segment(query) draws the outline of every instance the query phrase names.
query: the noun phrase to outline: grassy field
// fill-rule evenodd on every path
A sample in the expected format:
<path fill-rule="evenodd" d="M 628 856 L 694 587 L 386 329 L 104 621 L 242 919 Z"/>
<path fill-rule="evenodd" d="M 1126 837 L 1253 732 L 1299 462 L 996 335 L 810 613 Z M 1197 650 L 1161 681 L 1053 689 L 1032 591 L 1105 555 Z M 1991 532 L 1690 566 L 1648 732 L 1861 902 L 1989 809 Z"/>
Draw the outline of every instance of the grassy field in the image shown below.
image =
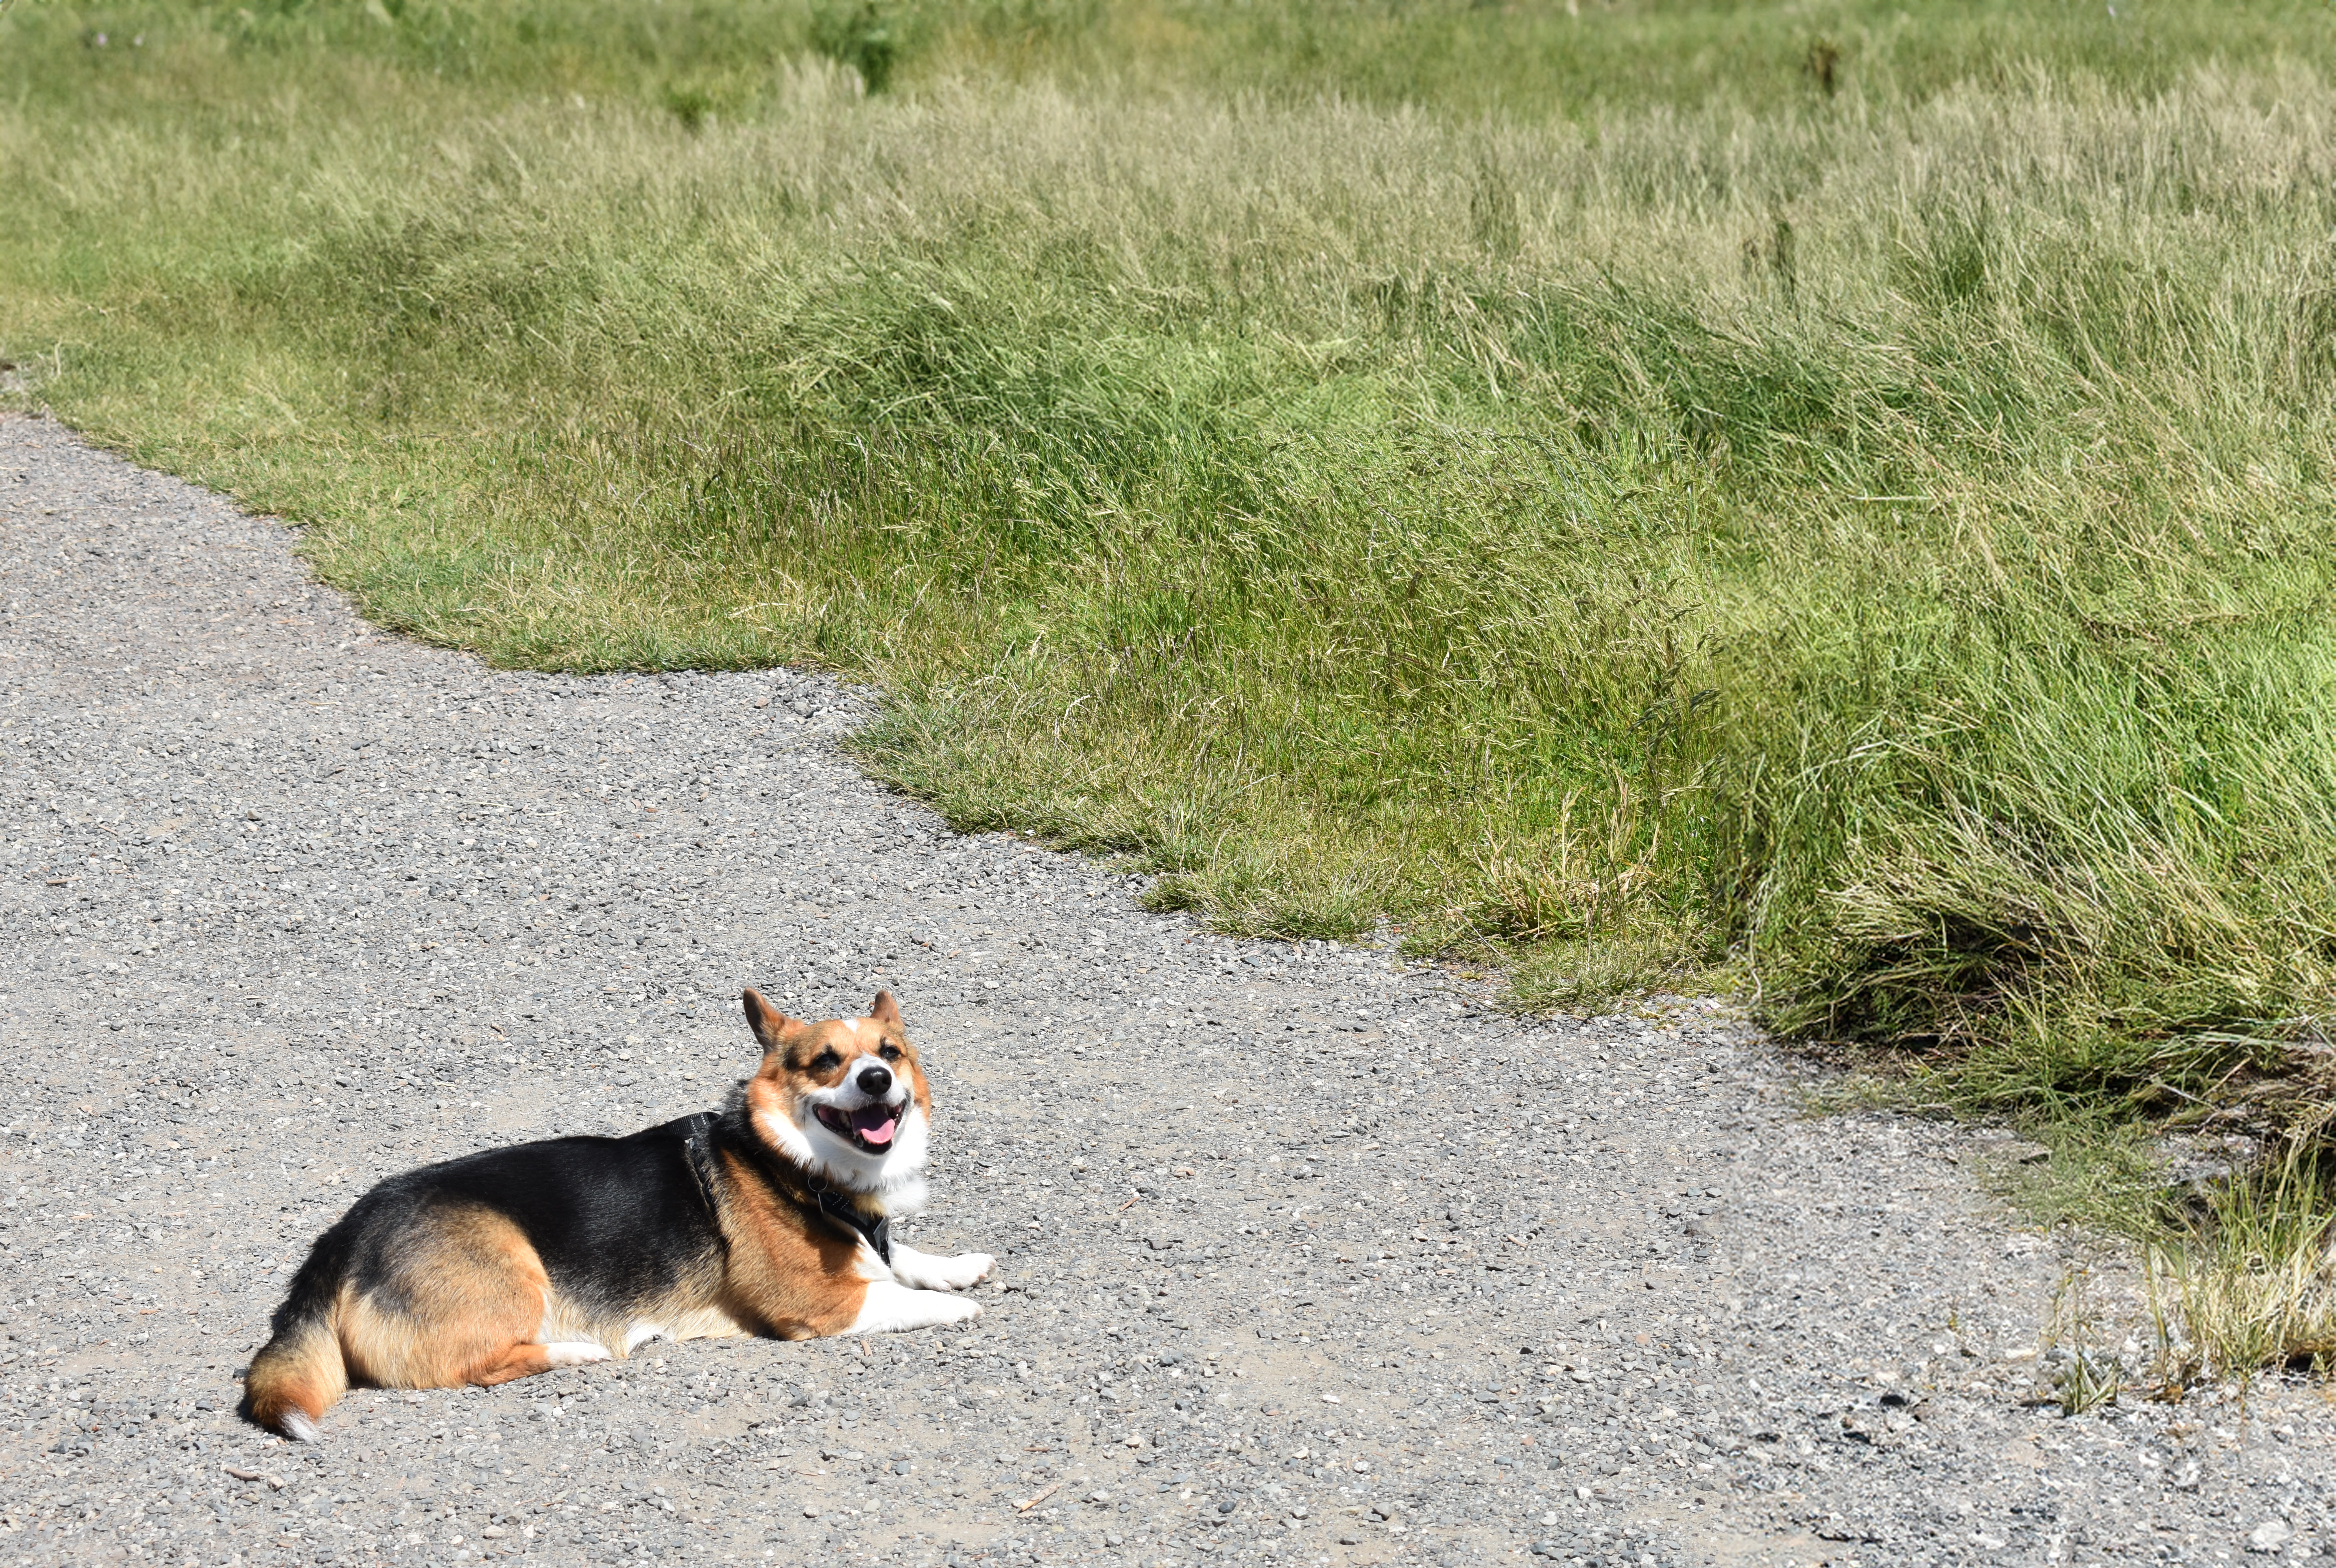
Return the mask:
<path fill-rule="evenodd" d="M 1562 1004 L 1720 965 L 1774 1024 L 1888 1051 L 1916 1099 L 2015 1112 L 2074 1140 L 2121 1125 L 2312 1127 L 2336 968 L 2336 148 L 2335 13 L 2321 4 L 1324 4 L 1072 0 L 921 6 L 669 0 L 109 5 L 21 0 L 0 15 L 0 343 L 35 400 L 101 439 L 304 522 L 308 557 L 381 621 L 519 666 L 593 669 L 820 661 L 893 692 L 867 760 L 967 826 L 1011 826 L 1172 873 L 1160 895 L 1243 931 L 1349 934 L 1391 919 L 1418 949 L 1503 957 L 1527 1000 Z M 2325 1187 L 2286 1158 L 2277 1209 L 2309 1255 Z"/>

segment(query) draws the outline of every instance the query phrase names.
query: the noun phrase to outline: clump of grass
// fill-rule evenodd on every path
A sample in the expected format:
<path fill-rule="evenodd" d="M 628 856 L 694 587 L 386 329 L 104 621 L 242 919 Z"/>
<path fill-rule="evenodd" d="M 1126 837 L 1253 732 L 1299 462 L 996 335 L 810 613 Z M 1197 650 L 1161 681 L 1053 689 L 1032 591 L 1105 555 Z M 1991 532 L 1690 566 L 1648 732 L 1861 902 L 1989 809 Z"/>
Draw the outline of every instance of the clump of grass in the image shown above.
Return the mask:
<path fill-rule="evenodd" d="M 1636 927 L 1594 938 L 1557 939 L 1501 953 L 1513 993 L 1520 1003 L 1537 1010 L 1598 1011 L 1653 991 L 1691 994 L 1727 990 L 1732 978 L 1725 963 L 1699 948 L 1698 934 L 1669 929 Z"/>
<path fill-rule="evenodd" d="M 872 0 L 824 0 L 812 11 L 808 40 L 820 54 L 855 72 L 869 92 L 881 92 L 889 86 L 904 51 L 905 16 Z"/>
<path fill-rule="evenodd" d="M 2266 1369 L 2324 1372 L 2336 1363 L 2336 1179 L 2323 1142 L 2311 1136 L 2290 1136 L 2273 1157 L 2207 1185 L 2185 1215 L 2176 1241 L 2157 1241 L 2149 1250 L 2151 1297 L 2163 1350 L 2160 1376 L 2169 1394 L 2204 1378 L 2245 1379 Z"/>
<path fill-rule="evenodd" d="M 2102 1324 L 2097 1302 L 2092 1293 L 2089 1269 L 2080 1265 L 2068 1270 L 2056 1291 L 2039 1350 L 2052 1399 L 2065 1417 L 2075 1418 L 2116 1404 L 2126 1383 L 2126 1370 L 2115 1355 L 2103 1348 Z"/>
<path fill-rule="evenodd" d="M 695 132 L 702 129 L 714 108 L 713 97 L 704 91 L 694 88 L 675 87 L 667 89 L 664 96 L 665 105 L 686 130 Z"/>

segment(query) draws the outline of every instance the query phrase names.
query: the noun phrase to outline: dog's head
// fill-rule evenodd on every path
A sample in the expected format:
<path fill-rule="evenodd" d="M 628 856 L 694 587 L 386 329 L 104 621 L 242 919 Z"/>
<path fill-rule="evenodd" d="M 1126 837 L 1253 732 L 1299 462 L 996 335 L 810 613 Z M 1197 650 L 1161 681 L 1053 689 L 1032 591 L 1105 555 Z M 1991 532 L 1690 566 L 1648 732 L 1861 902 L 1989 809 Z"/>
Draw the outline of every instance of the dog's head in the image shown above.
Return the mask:
<path fill-rule="evenodd" d="M 747 1021 L 764 1053 L 756 1074 L 744 1088 L 752 1126 L 774 1148 L 816 1178 L 879 1201 L 888 1214 L 905 1214 L 922 1203 L 930 1108 L 930 1089 L 891 992 L 879 992 L 868 1017 L 810 1021 L 790 1018 L 751 988 L 742 996 Z"/>

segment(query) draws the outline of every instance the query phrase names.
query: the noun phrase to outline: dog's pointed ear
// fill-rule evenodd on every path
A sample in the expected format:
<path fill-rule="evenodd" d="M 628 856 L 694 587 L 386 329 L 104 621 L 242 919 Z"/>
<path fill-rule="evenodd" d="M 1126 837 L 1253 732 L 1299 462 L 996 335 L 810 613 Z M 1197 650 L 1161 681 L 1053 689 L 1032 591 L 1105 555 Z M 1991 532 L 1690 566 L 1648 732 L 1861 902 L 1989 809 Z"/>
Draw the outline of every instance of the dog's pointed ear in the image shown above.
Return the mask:
<path fill-rule="evenodd" d="M 870 1017 L 880 1023 L 897 1030 L 901 1027 L 901 1017 L 894 998 L 888 989 L 878 992 L 871 1006 Z"/>
<path fill-rule="evenodd" d="M 799 1021 L 790 1018 L 772 1004 L 757 991 L 750 987 L 743 992 L 742 1002 L 748 1025 L 766 1054 L 780 1050 L 785 1037 L 800 1026 Z"/>

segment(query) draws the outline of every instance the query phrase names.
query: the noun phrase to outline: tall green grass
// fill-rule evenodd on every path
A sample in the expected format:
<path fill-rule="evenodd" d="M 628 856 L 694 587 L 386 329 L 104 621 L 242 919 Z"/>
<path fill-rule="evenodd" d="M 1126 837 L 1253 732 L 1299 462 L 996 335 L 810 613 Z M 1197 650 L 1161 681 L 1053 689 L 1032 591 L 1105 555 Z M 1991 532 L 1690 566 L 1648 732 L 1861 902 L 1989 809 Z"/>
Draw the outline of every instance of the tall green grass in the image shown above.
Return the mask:
<path fill-rule="evenodd" d="M 0 21 L 0 351 L 79 427 L 304 522 L 308 557 L 384 622 L 516 665 L 589 669 L 818 659 L 891 690 L 867 760 L 967 825 L 1013 825 L 1169 872 L 1162 893 L 1239 930 L 1348 934 L 1390 918 L 1420 947 L 1505 953 L 1531 996 L 1579 998 L 1733 953 L 1763 1013 L 1786 1028 L 1910 1050 L 1963 1104 L 2182 1120 L 2307 1094 L 2336 951 L 2336 736 L 2331 733 L 2336 256 L 2328 12 L 2301 5 L 1541 6 L 1065 4 L 937 8 L 730 4 L 110 5 L 21 0 Z"/>

